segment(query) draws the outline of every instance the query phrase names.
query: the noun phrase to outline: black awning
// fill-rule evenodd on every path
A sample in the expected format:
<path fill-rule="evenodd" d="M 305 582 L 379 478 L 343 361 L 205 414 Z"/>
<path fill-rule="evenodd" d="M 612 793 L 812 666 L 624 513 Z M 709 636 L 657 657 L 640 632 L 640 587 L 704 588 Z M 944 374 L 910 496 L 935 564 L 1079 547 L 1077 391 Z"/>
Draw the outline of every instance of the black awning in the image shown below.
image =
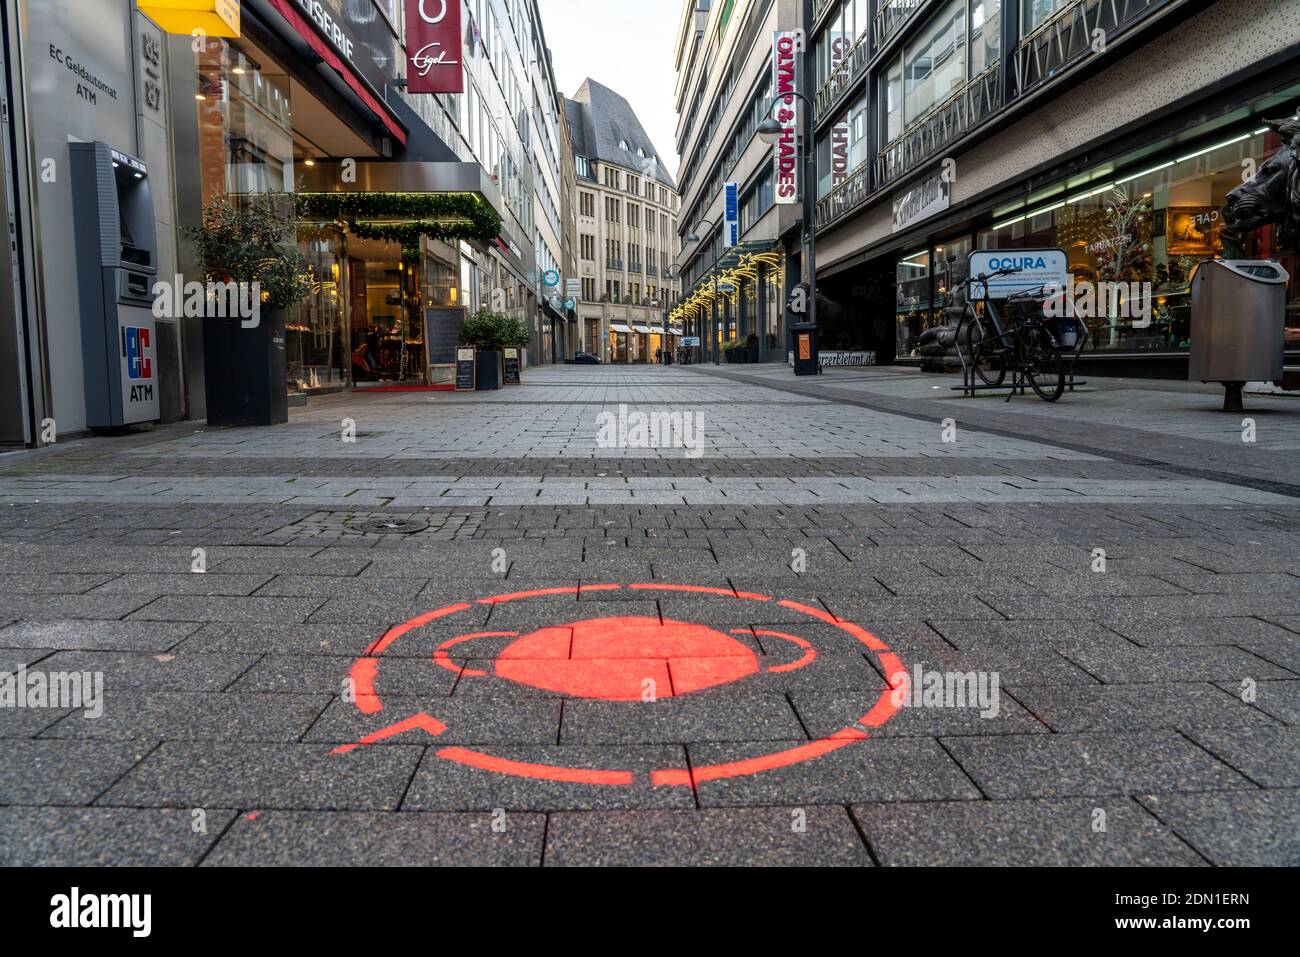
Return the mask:
<path fill-rule="evenodd" d="M 543 298 L 541 301 L 543 305 L 551 314 L 554 318 L 560 321 L 566 321 L 566 317 L 563 312 L 558 309 L 547 299 Z"/>

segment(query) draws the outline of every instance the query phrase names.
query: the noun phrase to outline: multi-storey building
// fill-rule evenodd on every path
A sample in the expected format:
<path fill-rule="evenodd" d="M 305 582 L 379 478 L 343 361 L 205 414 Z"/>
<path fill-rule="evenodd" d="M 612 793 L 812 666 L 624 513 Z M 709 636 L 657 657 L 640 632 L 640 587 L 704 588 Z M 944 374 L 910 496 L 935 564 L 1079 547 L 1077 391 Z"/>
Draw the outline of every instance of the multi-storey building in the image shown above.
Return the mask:
<path fill-rule="evenodd" d="M 627 100 L 608 88 L 588 78 L 567 105 L 575 155 L 577 210 L 578 273 L 582 284 L 578 313 L 580 347 L 610 362 L 654 362 L 676 349 L 681 330 L 666 324 L 668 307 L 677 294 L 678 284 L 673 271 L 677 247 L 679 200 L 674 180 Z"/>
<path fill-rule="evenodd" d="M 205 203 L 224 199 L 237 204 L 262 193 L 292 193 L 298 201 L 297 241 L 315 280 L 309 297 L 288 311 L 283 339 L 290 390 L 305 393 L 362 385 L 448 383 L 463 314 L 487 307 L 520 318 L 531 330 L 530 362 L 549 361 L 571 345 L 551 340 L 555 329 L 569 335 L 560 285 L 546 285 L 564 262 L 563 179 L 572 164 L 563 160 L 562 110 L 536 0 L 454 0 L 446 5 L 441 66 L 427 55 L 428 44 L 412 42 L 415 15 L 434 13 L 434 5 L 400 0 L 242 0 L 238 28 L 211 31 L 194 4 L 126 0 L 0 0 L 8 137 L 0 147 L 0 212 L 14 225 L 16 258 L 0 270 L 0 444 L 42 444 L 53 420 L 61 438 L 98 424 L 91 344 L 99 337 L 82 335 L 87 287 L 70 256 L 79 235 L 71 143 L 99 143 L 133 164 L 130 184 L 147 184 L 154 228 L 133 221 L 132 255 L 141 282 L 203 279 L 188 230 L 201 224 Z M 143 350 L 131 372 L 149 371 L 149 381 L 132 387 L 158 404 L 150 419 L 204 418 L 208 375 L 219 384 L 224 372 L 205 363 L 201 316 L 160 315 L 132 339 Z M 444 71 L 440 93 L 412 93 L 410 80 L 433 68 Z M 325 197 L 304 214 L 303 196 Z"/>
<path fill-rule="evenodd" d="M 1280 247 L 1275 226 L 1249 227 L 1235 250 L 1224 242 L 1223 211 L 1227 195 L 1288 146 L 1288 139 L 1267 122 L 1296 114 L 1300 91 L 1300 4 L 1288 0 L 801 0 L 791 20 L 769 19 L 756 45 L 771 54 L 771 29 L 805 29 L 814 81 L 804 92 L 812 100 L 818 175 L 816 218 L 821 347 L 874 352 L 880 362 L 915 361 L 920 333 L 941 319 L 942 300 L 972 250 L 1062 249 L 1076 282 L 1121 280 L 1141 284 L 1151 319 L 1112 314 L 1090 318 L 1085 360 L 1101 368 L 1179 377 L 1185 374 L 1190 330 L 1190 274 L 1198 260 L 1220 254 L 1281 258 L 1290 272 L 1288 326 L 1300 328 L 1300 263 Z M 687 2 L 679 54 L 685 236 L 718 207 L 694 204 L 716 154 L 692 127 L 713 124 L 712 78 L 742 70 L 738 83 L 761 81 L 749 58 L 728 54 L 727 36 L 768 0 L 716 3 Z M 745 160 L 723 161 L 722 180 L 739 180 L 750 172 Z M 798 230 L 782 224 L 788 266 L 797 260 Z M 686 247 L 687 278 L 701 268 Z"/>
<path fill-rule="evenodd" d="M 758 124 L 767 116 L 773 100 L 771 57 L 774 32 L 798 28 L 801 0 L 755 0 L 712 4 L 707 0 L 689 0 L 683 7 L 676 47 L 678 138 L 682 208 L 678 230 L 683 243 L 679 260 L 684 293 L 675 311 L 691 335 L 701 338 L 703 358 L 714 358 L 723 344 L 754 339 L 759 357 L 768 359 L 785 356 L 784 308 L 787 267 L 783 239 L 798 224 L 799 207 L 776 203 L 771 149 L 756 136 Z M 725 241 L 725 185 L 736 183 L 739 218 L 736 243 Z"/>

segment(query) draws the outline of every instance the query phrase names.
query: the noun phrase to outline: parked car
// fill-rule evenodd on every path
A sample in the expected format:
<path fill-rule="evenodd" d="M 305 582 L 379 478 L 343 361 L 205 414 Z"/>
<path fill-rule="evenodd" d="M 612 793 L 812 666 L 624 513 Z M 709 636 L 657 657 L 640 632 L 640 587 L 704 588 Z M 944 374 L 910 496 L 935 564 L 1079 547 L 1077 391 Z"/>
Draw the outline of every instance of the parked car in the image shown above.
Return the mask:
<path fill-rule="evenodd" d="M 583 352 L 576 352 L 572 364 L 587 365 L 597 365 L 602 364 L 602 360 L 598 357 L 592 354 Z"/>

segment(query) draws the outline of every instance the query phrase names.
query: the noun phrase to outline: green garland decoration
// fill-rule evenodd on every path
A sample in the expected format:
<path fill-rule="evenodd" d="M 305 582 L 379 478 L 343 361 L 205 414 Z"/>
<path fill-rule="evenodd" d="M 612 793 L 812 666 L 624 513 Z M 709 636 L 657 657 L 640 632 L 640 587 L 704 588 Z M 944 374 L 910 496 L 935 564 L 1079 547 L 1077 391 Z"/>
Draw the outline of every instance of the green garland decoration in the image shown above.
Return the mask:
<path fill-rule="evenodd" d="M 356 221 L 393 219 L 408 221 L 397 225 L 419 226 L 422 235 L 445 241 L 468 240 L 487 241 L 499 236 L 504 223 L 492 206 L 475 193 L 416 193 L 359 192 L 355 193 L 295 193 L 296 210 L 299 219 L 328 219 L 346 221 L 350 226 Z"/>

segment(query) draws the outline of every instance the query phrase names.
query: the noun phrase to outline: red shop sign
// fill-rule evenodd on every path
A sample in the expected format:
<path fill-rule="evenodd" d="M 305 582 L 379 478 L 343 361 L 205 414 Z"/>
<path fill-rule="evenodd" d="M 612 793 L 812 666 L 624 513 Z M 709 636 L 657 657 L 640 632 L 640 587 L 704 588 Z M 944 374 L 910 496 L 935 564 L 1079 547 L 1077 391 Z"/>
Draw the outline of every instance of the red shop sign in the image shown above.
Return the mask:
<path fill-rule="evenodd" d="M 464 93 L 462 62 L 462 12 L 460 0 L 406 0 L 406 20 L 407 90 L 411 93 Z"/>

